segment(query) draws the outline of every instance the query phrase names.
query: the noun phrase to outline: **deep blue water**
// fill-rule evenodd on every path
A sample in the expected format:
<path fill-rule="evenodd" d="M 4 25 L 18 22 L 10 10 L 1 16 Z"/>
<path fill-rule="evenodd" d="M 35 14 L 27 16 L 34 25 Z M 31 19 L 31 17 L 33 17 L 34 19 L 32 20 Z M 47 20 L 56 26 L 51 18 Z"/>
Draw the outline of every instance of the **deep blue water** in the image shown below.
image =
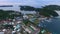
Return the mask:
<path fill-rule="evenodd" d="M 49 21 L 45 21 L 40 23 L 41 27 L 43 27 L 47 29 L 54 34 L 60 34 L 60 18 L 52 18 L 51 21 L 47 22 Z"/>

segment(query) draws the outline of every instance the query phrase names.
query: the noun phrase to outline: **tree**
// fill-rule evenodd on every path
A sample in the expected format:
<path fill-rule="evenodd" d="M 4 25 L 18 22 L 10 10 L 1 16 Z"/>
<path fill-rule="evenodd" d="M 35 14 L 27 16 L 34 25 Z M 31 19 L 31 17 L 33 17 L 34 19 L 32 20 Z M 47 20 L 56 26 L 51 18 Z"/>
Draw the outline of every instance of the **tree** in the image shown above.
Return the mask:
<path fill-rule="evenodd" d="M 44 9 L 46 8 L 42 9 L 39 13 L 41 15 L 45 15 L 43 16 L 49 17 L 53 16 L 54 17 L 59 16 L 54 10 Z"/>
<path fill-rule="evenodd" d="M 29 6 L 20 6 L 21 8 L 19 9 L 26 11 L 36 11 L 36 13 L 40 13 L 38 14 L 48 17 L 54 16 L 52 17 L 60 16 L 53 10 L 60 10 L 59 6 L 60 8 L 60 6 L 56 5 L 49 5 L 42 8 L 37 8 Z"/>
<path fill-rule="evenodd" d="M 36 9 L 34 7 L 28 6 L 19 6 L 21 7 L 20 10 L 29 11 L 34 11 Z"/>
<path fill-rule="evenodd" d="M 60 10 L 60 6 L 56 5 L 48 5 L 42 8 L 53 10 Z"/>
<path fill-rule="evenodd" d="M 13 17 L 21 16 L 21 14 L 22 13 L 11 10 L 9 10 L 3 11 L 5 10 L 0 10 L 0 17 L 1 21 L 3 19 L 10 19 L 8 18 L 13 19 L 15 18 Z M 11 14 L 11 15 L 10 16 L 10 14 Z"/>

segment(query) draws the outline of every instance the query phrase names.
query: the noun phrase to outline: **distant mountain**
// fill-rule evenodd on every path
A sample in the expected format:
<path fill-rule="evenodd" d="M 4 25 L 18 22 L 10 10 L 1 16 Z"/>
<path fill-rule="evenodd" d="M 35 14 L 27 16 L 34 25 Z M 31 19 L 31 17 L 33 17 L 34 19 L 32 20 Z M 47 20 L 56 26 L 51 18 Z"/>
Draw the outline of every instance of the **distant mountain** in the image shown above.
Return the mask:
<path fill-rule="evenodd" d="M 13 5 L 0 5 L 0 7 L 13 7 Z"/>

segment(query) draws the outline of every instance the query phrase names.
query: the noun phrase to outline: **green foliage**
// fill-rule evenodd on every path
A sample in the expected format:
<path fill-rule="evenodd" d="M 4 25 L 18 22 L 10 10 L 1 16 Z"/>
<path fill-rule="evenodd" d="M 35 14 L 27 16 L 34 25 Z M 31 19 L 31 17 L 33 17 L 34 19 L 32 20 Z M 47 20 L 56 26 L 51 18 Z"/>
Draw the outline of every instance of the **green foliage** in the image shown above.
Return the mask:
<path fill-rule="evenodd" d="M 19 15 L 16 14 L 12 14 L 12 13 L 17 13 L 15 11 L 12 11 L 12 10 L 7 10 L 8 11 L 0 10 L 0 19 L 8 19 L 8 18 L 13 19 L 15 17 L 22 15 L 19 13 Z M 11 14 L 11 15 L 10 15 Z"/>
<path fill-rule="evenodd" d="M 35 11 L 40 13 L 38 14 L 48 17 L 54 16 L 52 17 L 60 16 L 53 10 L 60 10 L 60 6 L 56 5 L 49 5 L 47 6 L 46 6 L 42 8 L 36 8 L 29 6 L 20 6 L 21 8 L 19 9 L 26 11 Z"/>
<path fill-rule="evenodd" d="M 34 11 L 36 9 L 34 7 L 28 6 L 19 6 L 21 7 L 20 10 L 29 11 Z"/>
<path fill-rule="evenodd" d="M 59 15 L 53 10 L 51 10 L 43 8 L 39 13 L 41 15 L 48 16 L 48 17 L 52 16 L 55 17 Z"/>
<path fill-rule="evenodd" d="M 29 23 L 33 23 L 27 19 L 22 21 L 24 22 L 23 23 L 26 25 Z"/>
<path fill-rule="evenodd" d="M 60 6 L 56 5 L 48 5 L 44 7 L 43 8 L 51 10 L 60 10 Z"/>

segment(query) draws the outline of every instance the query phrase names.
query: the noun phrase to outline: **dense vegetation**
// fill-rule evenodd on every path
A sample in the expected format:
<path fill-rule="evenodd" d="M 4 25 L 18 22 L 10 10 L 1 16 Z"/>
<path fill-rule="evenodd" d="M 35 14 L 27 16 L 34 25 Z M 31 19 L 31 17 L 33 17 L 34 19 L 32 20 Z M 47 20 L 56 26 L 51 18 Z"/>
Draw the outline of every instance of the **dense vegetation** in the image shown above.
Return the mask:
<path fill-rule="evenodd" d="M 54 11 L 56 10 L 60 10 L 60 6 L 56 5 L 49 5 L 41 8 L 37 8 L 29 6 L 19 6 L 21 7 L 20 10 L 29 11 L 34 11 L 39 12 L 40 15 L 43 15 L 47 17 L 51 17 L 51 16 L 55 17 L 60 16 Z"/>
<path fill-rule="evenodd" d="M 54 17 L 59 16 L 54 10 L 44 9 L 42 9 L 39 13 L 40 15 L 44 15 L 45 17 L 49 17 L 53 16 Z"/>
<path fill-rule="evenodd" d="M 34 7 L 28 6 L 20 6 L 21 8 L 19 9 L 26 11 L 34 11 L 36 9 Z"/>
<path fill-rule="evenodd" d="M 56 5 L 48 5 L 44 7 L 43 8 L 51 10 L 60 10 L 60 6 Z"/>
<path fill-rule="evenodd" d="M 18 12 L 11 10 L 5 10 L 7 11 L 3 10 L 0 10 L 0 19 L 9 19 L 9 18 L 13 19 L 13 18 L 21 15 L 21 13 L 17 14 L 16 13 Z"/>

